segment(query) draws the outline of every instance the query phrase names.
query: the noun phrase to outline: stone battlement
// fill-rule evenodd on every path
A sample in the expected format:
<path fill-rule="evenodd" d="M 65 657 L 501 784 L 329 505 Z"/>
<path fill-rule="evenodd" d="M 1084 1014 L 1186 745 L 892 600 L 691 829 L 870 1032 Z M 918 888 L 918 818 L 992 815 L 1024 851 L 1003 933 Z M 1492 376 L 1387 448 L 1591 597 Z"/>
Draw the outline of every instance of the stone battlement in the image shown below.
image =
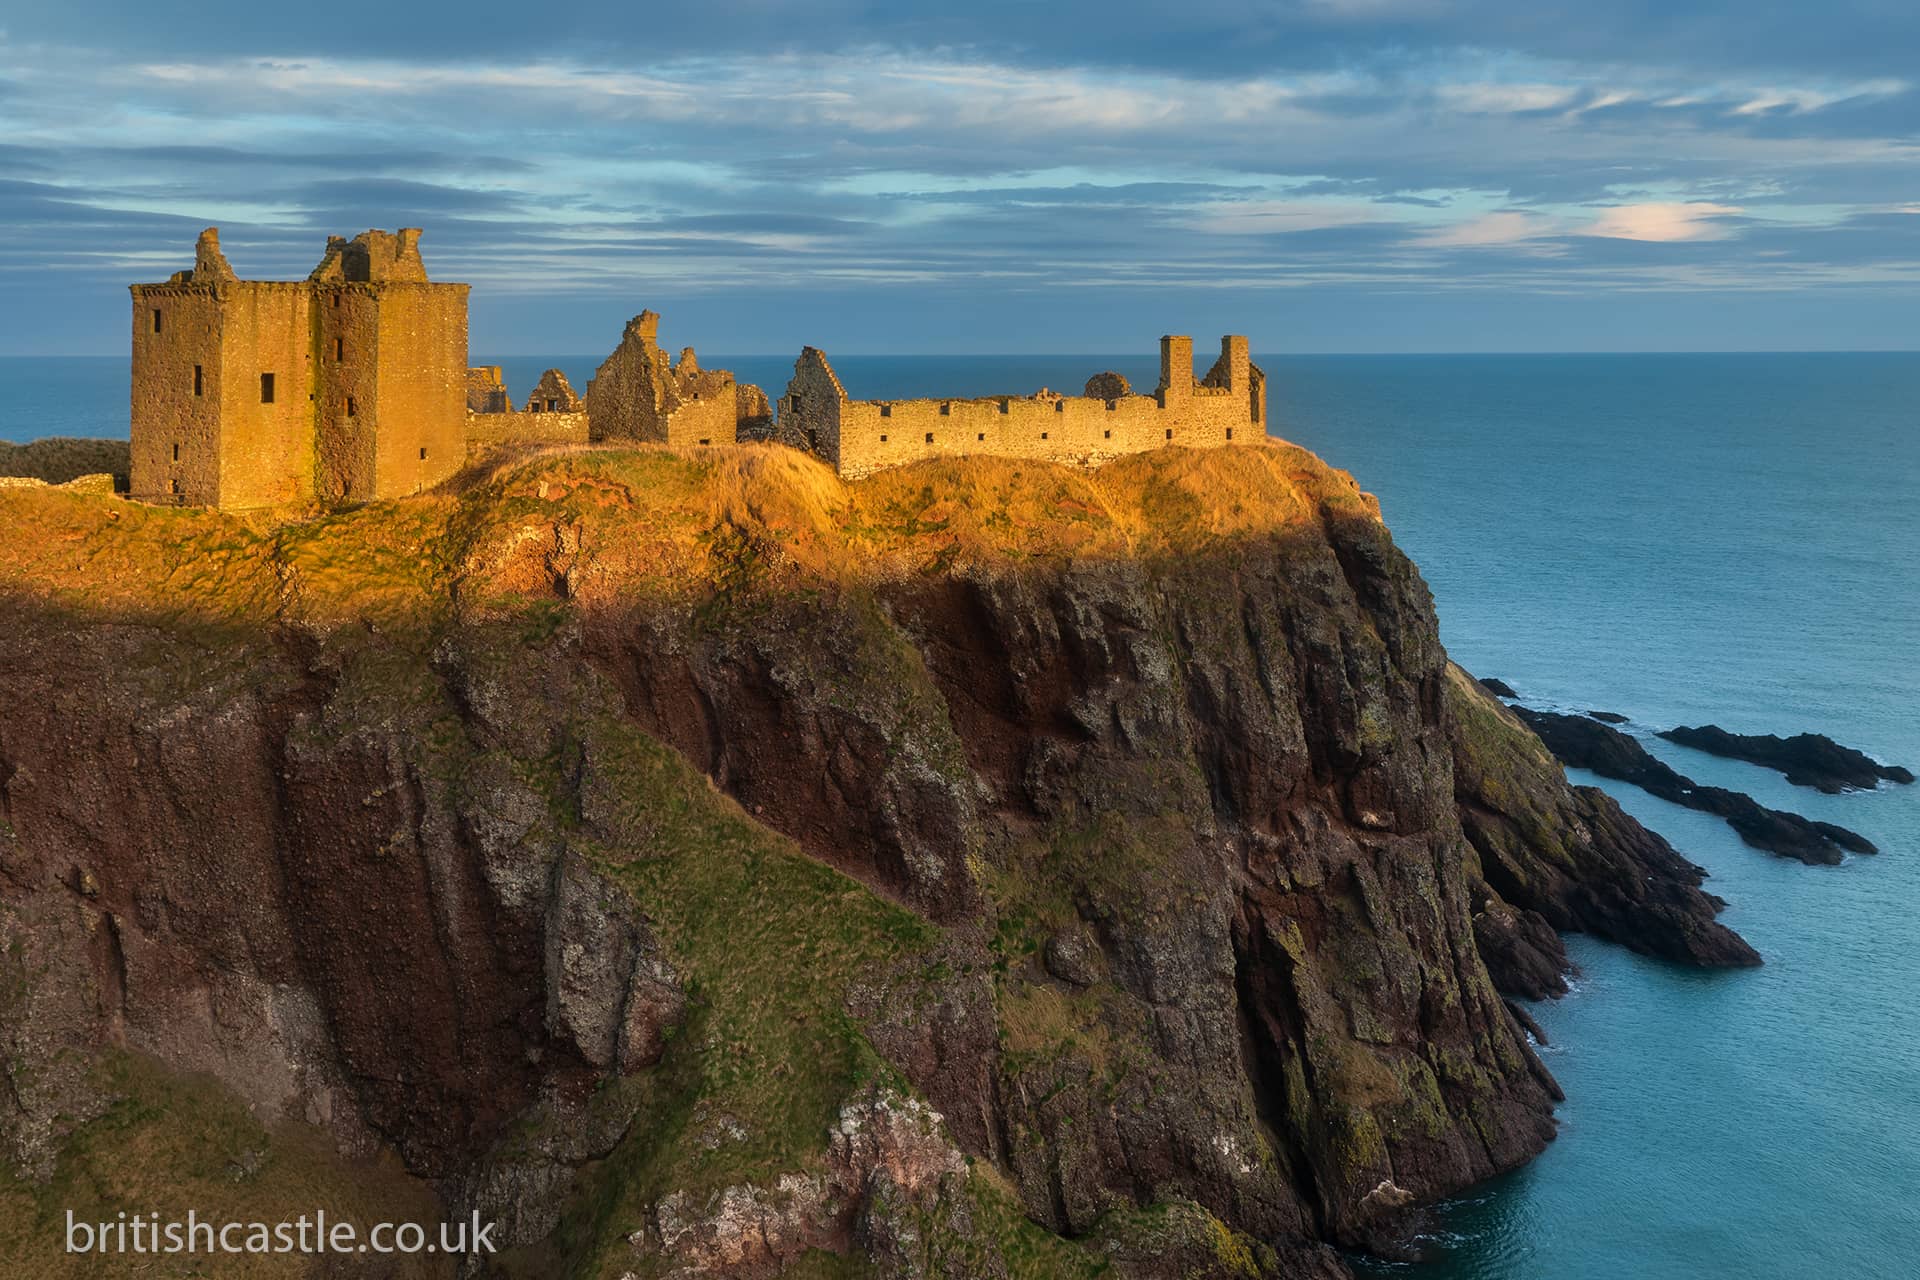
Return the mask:
<path fill-rule="evenodd" d="M 1092 466 L 1119 456 L 1171 445 L 1200 447 L 1264 441 L 1266 434 L 1265 375 L 1250 359 L 1245 337 L 1223 337 L 1219 359 L 1203 380 L 1193 378 L 1191 338 L 1170 336 L 1161 339 L 1161 380 L 1153 395 L 1133 395 L 1124 378 L 1110 372 L 1094 375 L 1082 396 L 1067 396 L 1045 389 L 1028 396 L 882 400 L 852 400 L 822 351 L 804 348 L 779 409 L 780 436 L 814 452 L 849 479 L 934 456 L 976 454 L 1021 457 Z"/>

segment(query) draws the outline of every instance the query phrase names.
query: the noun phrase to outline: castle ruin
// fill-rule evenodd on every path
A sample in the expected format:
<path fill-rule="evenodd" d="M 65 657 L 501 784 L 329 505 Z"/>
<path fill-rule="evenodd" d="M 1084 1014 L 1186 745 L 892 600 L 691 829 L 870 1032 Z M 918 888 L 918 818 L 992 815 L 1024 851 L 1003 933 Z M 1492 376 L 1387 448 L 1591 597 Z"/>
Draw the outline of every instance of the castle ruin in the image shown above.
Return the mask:
<path fill-rule="evenodd" d="M 221 251 L 216 227 L 200 234 L 193 267 L 163 283 L 131 285 L 133 309 L 130 491 L 147 500 L 242 508 L 367 501 L 417 493 L 451 475 L 465 460 L 468 285 L 430 282 L 418 250 L 419 229 L 329 238 L 323 259 L 304 282 L 240 280 Z"/>
<path fill-rule="evenodd" d="M 1124 378 L 1114 373 L 1095 374 L 1079 397 L 1042 390 L 1034 395 L 960 399 L 853 400 L 820 350 L 804 347 L 779 408 L 780 435 L 825 459 L 845 478 L 855 478 L 934 456 L 978 453 L 1092 466 L 1118 456 L 1171 445 L 1202 447 L 1264 441 L 1267 423 L 1265 374 L 1251 362 L 1245 336 L 1223 336 L 1220 356 L 1203 379 L 1194 378 L 1192 339 L 1181 335 L 1161 338 L 1160 381 L 1152 395 L 1133 395 Z"/>
<path fill-rule="evenodd" d="M 1191 338 L 1162 337 L 1159 383 L 1151 395 L 1137 395 L 1117 373 L 1096 374 L 1077 397 L 1052 392 L 980 398 L 851 399 L 822 351 L 804 347 L 776 415 L 762 391 L 725 370 L 703 370 L 691 346 L 672 359 L 658 344 L 659 315 L 649 310 L 633 318 L 580 396 L 559 369 L 548 369 L 517 411 L 499 366 L 467 367 L 467 285 L 430 282 L 418 250 L 419 229 L 330 237 L 321 264 L 302 282 L 240 280 L 222 253 L 216 227 L 200 234 L 193 267 L 160 284 L 133 284 L 131 497 L 234 509 L 336 505 L 416 494 L 456 473 L 470 453 L 500 446 L 632 441 L 686 448 L 776 439 L 813 452 L 847 479 L 937 456 L 987 454 L 1083 465 L 1170 445 L 1206 447 L 1266 439 L 1266 376 L 1251 361 L 1246 337 L 1227 335 L 1208 374 L 1195 379 Z"/>

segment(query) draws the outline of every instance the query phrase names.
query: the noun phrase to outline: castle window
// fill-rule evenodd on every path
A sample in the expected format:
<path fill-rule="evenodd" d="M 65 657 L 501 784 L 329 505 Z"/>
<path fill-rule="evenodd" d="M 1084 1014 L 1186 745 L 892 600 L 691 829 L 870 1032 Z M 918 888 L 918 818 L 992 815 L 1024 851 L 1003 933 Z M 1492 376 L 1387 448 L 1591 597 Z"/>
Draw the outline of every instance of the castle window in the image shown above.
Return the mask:
<path fill-rule="evenodd" d="M 977 434 L 977 440 L 981 442 L 985 441 L 986 437 L 985 433 L 983 432 Z"/>
<path fill-rule="evenodd" d="M 1165 430 L 1165 437 L 1168 441 L 1173 439 L 1173 431 L 1170 427 Z"/>
<path fill-rule="evenodd" d="M 1054 402 L 1054 411 L 1057 413 L 1065 413 L 1065 400 L 1061 399 Z"/>
<path fill-rule="evenodd" d="M 558 411 L 559 405 L 557 399 L 549 399 L 546 403 L 547 411 Z"/>
<path fill-rule="evenodd" d="M 203 366 L 195 364 L 193 379 L 193 394 L 197 397 L 203 396 Z"/>
<path fill-rule="evenodd" d="M 942 402 L 939 407 L 939 415 L 946 416 L 950 414 L 950 402 Z"/>
<path fill-rule="evenodd" d="M 885 434 L 881 434 L 879 438 L 881 443 L 886 443 L 888 440 L 888 436 Z"/>
<path fill-rule="evenodd" d="M 928 431 L 925 435 L 925 443 L 930 444 L 934 443 L 934 433 Z"/>
<path fill-rule="evenodd" d="M 698 440 L 698 444 L 702 446 L 706 446 L 710 444 L 710 438 L 702 438 Z"/>
<path fill-rule="evenodd" d="M 1049 433 L 1043 430 L 1040 434 L 1040 439 L 1045 440 L 1049 438 Z"/>
<path fill-rule="evenodd" d="M 1105 402 L 1105 407 L 1107 411 L 1113 411 L 1117 410 L 1117 401 L 1110 399 Z"/>
<path fill-rule="evenodd" d="M 1230 441 L 1233 437 L 1233 428 L 1228 426 L 1225 430 L 1225 438 Z"/>
<path fill-rule="evenodd" d="M 178 479 L 171 480 L 170 490 L 172 494 L 177 495 L 181 494 L 182 490 L 182 482 Z"/>
<path fill-rule="evenodd" d="M 340 307 L 341 297 L 340 293 L 337 290 L 333 296 L 332 294 L 332 305 L 336 308 Z"/>
<path fill-rule="evenodd" d="M 346 416 L 350 418 L 356 416 L 356 402 L 354 397 L 350 396 L 346 398 L 345 412 Z"/>
<path fill-rule="evenodd" d="M 1103 433 L 1103 438 L 1107 439 L 1111 439 L 1111 429 L 1106 429 Z"/>
<path fill-rule="evenodd" d="M 261 373 L 260 378 L 260 395 L 261 403 L 266 404 L 275 403 L 275 375 L 271 373 Z"/>
<path fill-rule="evenodd" d="M 335 360 L 339 361 L 344 359 L 344 338 L 336 337 L 335 344 Z"/>
<path fill-rule="evenodd" d="M 180 446 L 177 442 L 172 445 L 172 461 L 177 463 L 180 459 Z"/>
<path fill-rule="evenodd" d="M 1001 398 L 998 404 L 998 409 L 1001 414 L 1006 414 L 1010 412 L 1008 398 Z"/>
<path fill-rule="evenodd" d="M 880 417 L 890 417 L 892 412 L 892 404 L 882 404 L 880 407 Z"/>
<path fill-rule="evenodd" d="M 162 313 L 160 309 L 156 308 L 152 310 L 152 331 L 159 334 L 162 330 Z"/>
<path fill-rule="evenodd" d="M 423 461 L 428 458 L 428 451 L 426 447 L 421 447 L 419 451 L 419 458 Z"/>

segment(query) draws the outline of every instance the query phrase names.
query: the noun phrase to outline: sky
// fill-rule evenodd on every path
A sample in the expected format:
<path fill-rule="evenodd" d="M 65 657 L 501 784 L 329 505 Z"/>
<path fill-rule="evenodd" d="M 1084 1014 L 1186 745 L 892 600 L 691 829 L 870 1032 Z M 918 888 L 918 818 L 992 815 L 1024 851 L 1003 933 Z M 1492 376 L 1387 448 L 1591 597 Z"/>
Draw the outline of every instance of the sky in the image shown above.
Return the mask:
<path fill-rule="evenodd" d="M 243 0 L 63 0 L 0 13 L 0 354 L 124 353 L 130 284 L 190 266 L 195 233 L 213 223 L 242 277 L 303 278 L 328 235 L 417 224 L 433 277 L 471 282 L 475 354 L 603 352 L 642 306 L 663 312 L 662 342 L 716 352 L 1104 352 L 1150 350 L 1159 333 L 1248 333 L 1257 352 L 1912 349 L 1920 343 L 1920 12 L 1910 0 L 1052 0 L 1047 3 L 700 0 L 696 3 L 332 0 L 321 10 Z"/>

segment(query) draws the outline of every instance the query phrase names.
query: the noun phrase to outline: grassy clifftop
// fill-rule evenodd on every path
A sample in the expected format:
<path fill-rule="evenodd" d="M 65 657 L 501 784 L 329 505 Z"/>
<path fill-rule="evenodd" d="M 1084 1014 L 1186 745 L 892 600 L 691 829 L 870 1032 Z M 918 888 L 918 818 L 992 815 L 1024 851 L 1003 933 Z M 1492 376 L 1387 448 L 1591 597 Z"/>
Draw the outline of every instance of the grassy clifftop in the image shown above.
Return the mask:
<path fill-rule="evenodd" d="M 211 622 L 429 618 L 454 605 L 506 604 L 512 597 L 597 601 L 687 594 L 782 574 L 837 581 L 941 567 L 978 558 L 1011 561 L 1165 555 L 1318 521 L 1323 509 L 1373 517 L 1378 509 L 1348 476 L 1293 445 L 1207 450 L 1170 449 L 1126 458 L 1092 472 L 996 457 L 941 460 L 846 484 L 816 460 L 780 446 L 741 446 L 686 453 L 646 447 L 556 451 L 474 472 L 432 494 L 304 520 L 160 507 L 41 489 L 0 490 L 0 589 L 91 612 L 195 616 Z"/>

